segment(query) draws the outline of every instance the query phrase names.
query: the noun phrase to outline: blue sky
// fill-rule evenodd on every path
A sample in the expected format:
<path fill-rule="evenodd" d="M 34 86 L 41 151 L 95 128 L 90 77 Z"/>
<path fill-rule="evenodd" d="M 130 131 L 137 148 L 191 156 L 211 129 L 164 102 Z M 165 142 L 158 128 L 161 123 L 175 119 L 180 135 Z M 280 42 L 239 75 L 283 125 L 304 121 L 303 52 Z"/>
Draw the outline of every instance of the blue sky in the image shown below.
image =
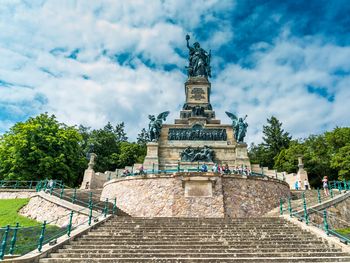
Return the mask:
<path fill-rule="evenodd" d="M 204 49 L 212 51 L 212 102 L 217 116 L 224 123 L 231 123 L 223 112 L 230 111 L 242 116 L 248 114 L 249 125 L 247 139 L 248 143 L 261 141 L 261 132 L 267 118 L 274 115 L 282 121 L 286 130 L 298 138 L 332 129 L 336 126 L 350 126 L 349 102 L 350 98 L 350 6 L 348 0 L 320 1 L 278 1 L 213 1 L 190 1 L 183 0 L 161 1 L 150 1 L 22 0 L 0 0 L 0 133 L 4 132 L 15 123 L 44 112 L 55 114 L 59 120 L 68 124 L 81 124 L 97 128 L 104 126 L 109 121 L 115 124 L 124 120 L 130 138 L 135 138 L 138 132 L 148 125 L 147 116 L 170 109 L 169 123 L 179 116 L 179 111 L 184 101 L 183 83 L 187 79 L 185 68 L 188 56 L 185 39 L 187 33 L 191 35 L 191 41 L 199 41 Z"/>

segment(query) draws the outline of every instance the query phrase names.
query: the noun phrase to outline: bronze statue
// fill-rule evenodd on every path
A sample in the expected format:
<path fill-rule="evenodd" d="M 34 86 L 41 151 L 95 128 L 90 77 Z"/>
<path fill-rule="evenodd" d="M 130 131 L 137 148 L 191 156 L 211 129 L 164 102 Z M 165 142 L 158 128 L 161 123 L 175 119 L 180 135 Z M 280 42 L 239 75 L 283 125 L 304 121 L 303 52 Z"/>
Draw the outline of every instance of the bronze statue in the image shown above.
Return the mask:
<path fill-rule="evenodd" d="M 189 65 L 187 68 L 188 72 L 188 76 L 202 76 L 207 77 L 205 78 L 211 77 L 211 71 L 210 62 L 211 56 L 211 52 L 210 50 L 208 54 L 204 49 L 201 48 L 199 43 L 195 42 L 192 48 L 189 44 L 190 35 L 186 35 L 186 38 L 187 46 L 189 50 Z"/>
<path fill-rule="evenodd" d="M 247 115 L 243 118 L 237 118 L 237 116 L 231 113 L 226 111 L 227 116 L 232 120 L 232 125 L 234 132 L 234 136 L 237 142 L 240 143 L 244 142 L 244 138 L 246 135 L 248 124 L 247 122 L 244 122 L 247 117 Z"/>
<path fill-rule="evenodd" d="M 167 111 L 158 115 L 156 119 L 154 115 L 149 115 L 150 122 L 149 125 L 149 136 L 150 140 L 154 142 L 159 140 L 160 132 L 162 127 L 163 121 L 165 121 L 170 112 L 168 111 Z"/>
<path fill-rule="evenodd" d="M 190 162 L 200 161 L 209 162 L 213 162 L 214 160 L 214 152 L 209 146 L 205 146 L 202 148 L 196 147 L 198 148 L 194 149 L 190 146 L 189 146 L 180 153 L 181 161 Z"/>

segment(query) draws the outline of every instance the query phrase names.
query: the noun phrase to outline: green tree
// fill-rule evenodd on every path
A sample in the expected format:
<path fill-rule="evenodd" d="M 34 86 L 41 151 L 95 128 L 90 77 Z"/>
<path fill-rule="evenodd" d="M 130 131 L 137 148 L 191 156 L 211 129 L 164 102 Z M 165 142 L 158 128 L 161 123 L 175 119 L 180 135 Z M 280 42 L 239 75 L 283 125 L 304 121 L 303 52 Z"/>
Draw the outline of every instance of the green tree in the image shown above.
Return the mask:
<path fill-rule="evenodd" d="M 40 180 L 46 178 L 59 179 L 63 180 L 66 184 L 73 185 L 77 183 L 87 163 L 84 157 L 81 145 L 83 140 L 77 129 L 58 122 L 55 116 L 45 113 L 33 118 L 29 118 L 26 122 L 20 122 L 14 125 L 10 130 L 0 137 L 0 178 L 7 180 Z"/>
<path fill-rule="evenodd" d="M 137 139 L 137 143 L 141 145 L 146 145 L 148 141 L 149 142 L 150 141 L 149 137 L 149 133 L 148 132 L 144 127 L 138 135 Z"/>
<path fill-rule="evenodd" d="M 332 157 L 331 162 L 331 167 L 338 170 L 339 179 L 344 179 L 349 180 L 350 178 L 350 143 L 348 143 L 348 144 L 340 148 L 338 152 Z"/>
<path fill-rule="evenodd" d="M 273 116 L 269 119 L 267 119 L 267 125 L 263 125 L 263 143 L 256 145 L 252 144 L 249 151 L 249 155 L 253 162 L 261 165 L 270 168 L 274 167 L 274 163 L 275 157 L 279 154 L 282 149 L 287 149 L 291 140 L 291 137 L 287 131 L 286 133 L 282 127 L 282 123 L 275 117 Z"/>

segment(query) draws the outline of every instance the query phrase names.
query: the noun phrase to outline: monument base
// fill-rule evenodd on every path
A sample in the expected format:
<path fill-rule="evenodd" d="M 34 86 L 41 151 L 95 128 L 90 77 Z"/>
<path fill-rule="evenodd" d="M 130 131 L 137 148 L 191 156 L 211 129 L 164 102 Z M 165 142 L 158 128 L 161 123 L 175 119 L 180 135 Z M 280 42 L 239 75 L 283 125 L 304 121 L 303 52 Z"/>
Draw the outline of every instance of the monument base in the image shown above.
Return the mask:
<path fill-rule="evenodd" d="M 290 196 L 289 185 L 282 181 L 265 177 L 261 177 L 234 175 L 222 175 L 217 173 L 185 172 L 178 172 L 171 175 L 155 175 L 137 176 L 114 179 L 105 184 L 101 195 L 112 200 L 117 197 L 118 203 L 118 207 L 129 214 L 134 217 L 189 217 L 212 218 L 235 217 L 258 217 L 263 215 L 278 205 L 281 198 L 286 198 Z"/>

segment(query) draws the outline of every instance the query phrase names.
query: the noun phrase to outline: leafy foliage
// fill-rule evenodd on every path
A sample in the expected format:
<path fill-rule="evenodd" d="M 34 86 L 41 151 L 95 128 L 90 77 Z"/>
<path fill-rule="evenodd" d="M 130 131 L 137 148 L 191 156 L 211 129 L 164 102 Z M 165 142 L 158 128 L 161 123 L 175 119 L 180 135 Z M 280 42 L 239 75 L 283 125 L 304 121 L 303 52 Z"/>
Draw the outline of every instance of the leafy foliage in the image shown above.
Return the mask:
<path fill-rule="evenodd" d="M 263 125 L 263 143 L 256 145 L 252 144 L 249 151 L 249 155 L 252 163 L 257 163 L 263 166 L 272 167 L 274 166 L 274 158 L 279 154 L 281 150 L 288 148 L 289 144 L 291 140 L 291 137 L 288 132 L 285 132 L 282 128 L 282 123 L 275 117 L 273 116 L 269 119 L 267 119 L 267 125 Z"/>
<path fill-rule="evenodd" d="M 113 171 L 117 168 L 122 168 L 138 162 L 142 162 L 146 154 L 146 145 L 127 142 L 127 137 L 124 129 L 125 127 L 123 122 L 113 127 L 109 122 L 102 129 L 92 130 L 91 132 L 90 128 L 82 127 L 80 129 L 83 134 L 85 147 L 83 148 L 86 156 L 89 152 L 93 152 L 98 155 L 95 168 L 96 171 Z"/>
<path fill-rule="evenodd" d="M 14 125 L 9 131 L 0 137 L 0 178 L 7 180 L 40 180 L 45 178 L 60 179 L 68 183 L 74 184 L 78 181 L 78 177 L 85 166 L 87 162 L 83 155 L 81 146 L 82 138 L 77 129 L 58 122 L 53 114 L 50 116 L 45 113 L 34 118 L 30 118 L 25 122 L 20 122 Z"/>
<path fill-rule="evenodd" d="M 311 135 L 306 139 L 298 141 L 293 141 L 288 148 L 281 151 L 276 158 L 275 166 L 278 170 L 290 172 L 297 172 L 297 159 L 298 155 L 302 155 L 304 160 L 304 166 L 309 175 L 309 179 L 313 185 L 319 185 L 323 176 L 328 176 L 330 180 L 346 179 L 350 179 L 350 128 L 336 128 L 332 131 L 319 135 Z"/>

